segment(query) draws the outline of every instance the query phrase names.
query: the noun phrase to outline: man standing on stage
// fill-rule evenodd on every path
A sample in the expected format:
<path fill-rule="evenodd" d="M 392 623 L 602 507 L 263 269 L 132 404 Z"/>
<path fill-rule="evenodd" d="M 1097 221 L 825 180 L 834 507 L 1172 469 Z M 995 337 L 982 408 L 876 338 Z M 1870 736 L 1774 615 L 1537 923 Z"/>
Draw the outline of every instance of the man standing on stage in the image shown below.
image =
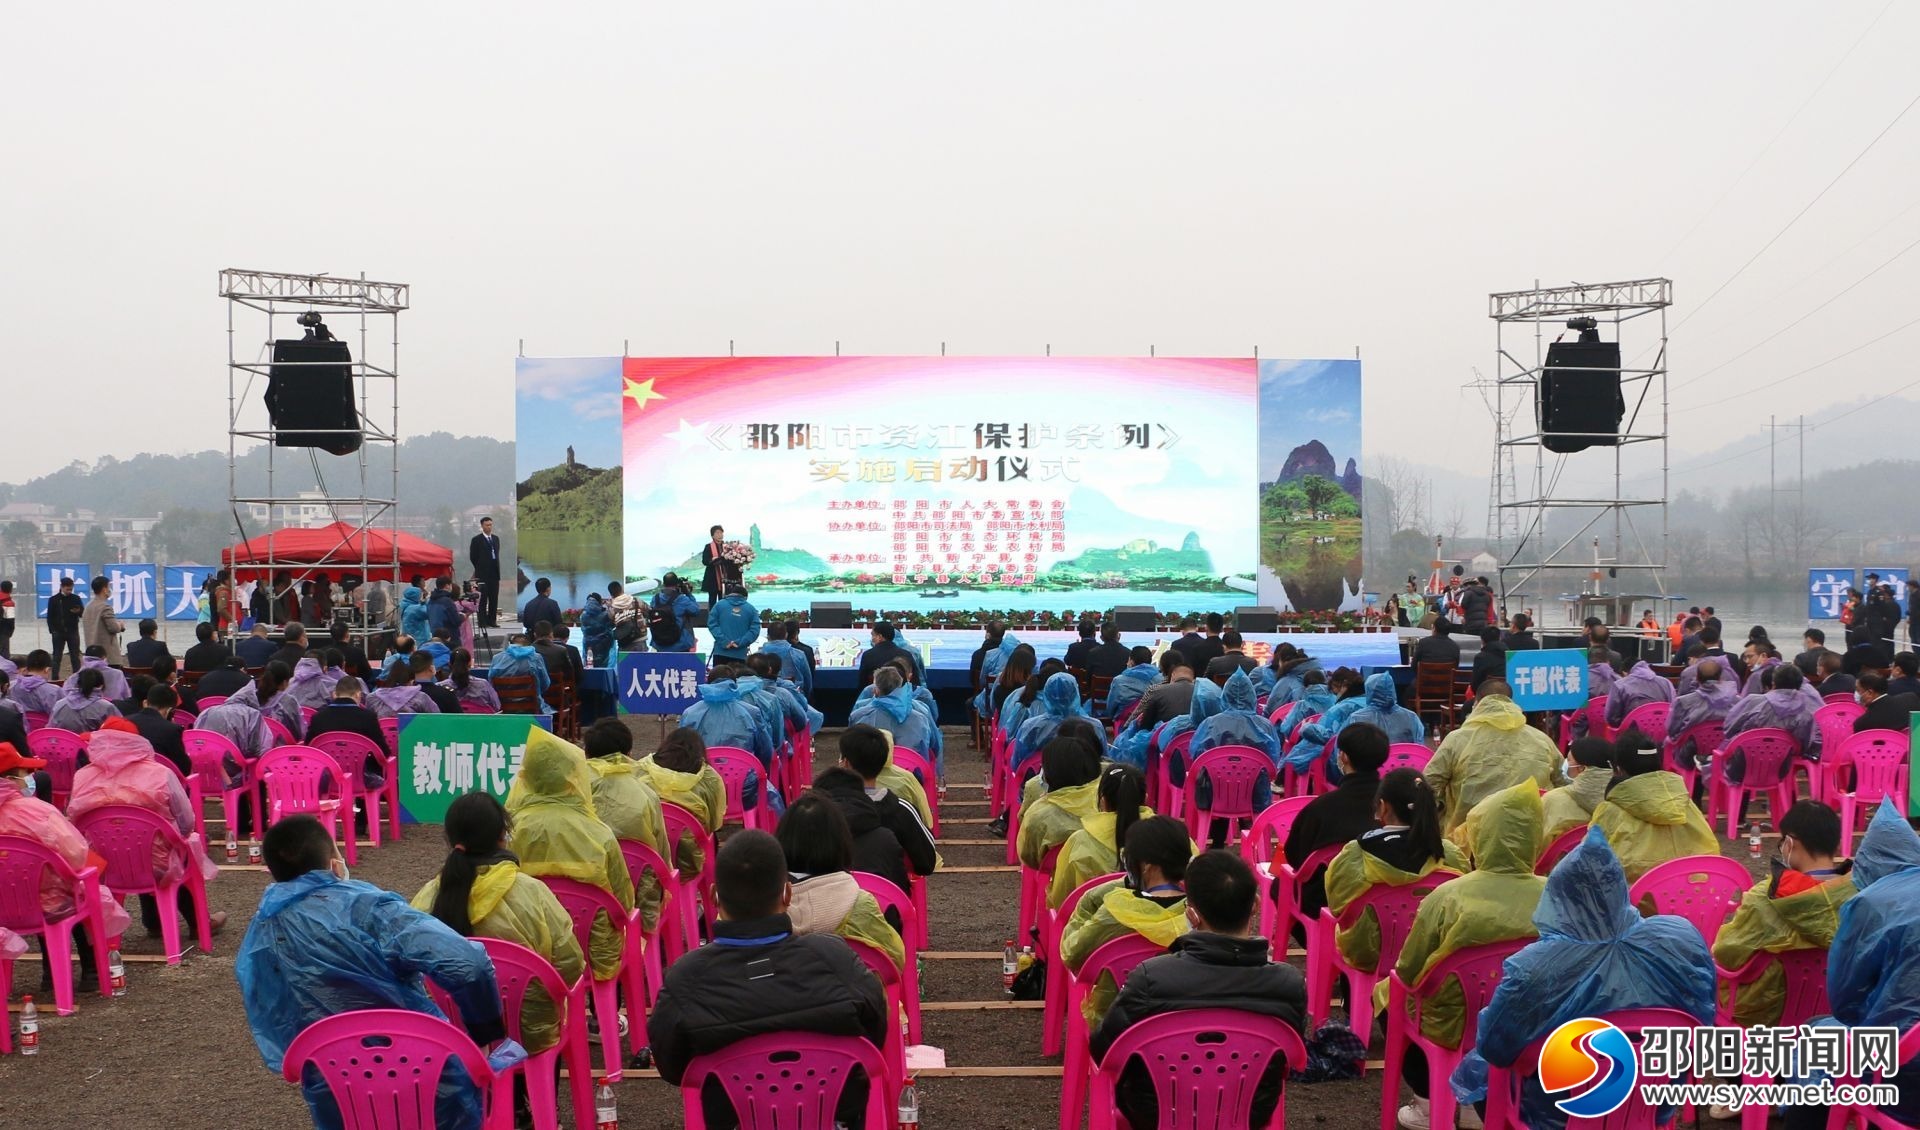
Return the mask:
<path fill-rule="evenodd" d="M 724 537 L 724 528 L 718 524 L 710 528 L 710 540 L 702 549 L 701 560 L 704 567 L 703 588 L 710 609 L 714 606 L 728 583 L 739 583 L 741 579 L 739 567 L 722 556 L 721 549 Z"/>
<path fill-rule="evenodd" d="M 500 578 L 499 538 L 493 531 L 493 518 L 484 516 L 480 522 L 480 532 L 471 539 L 469 553 L 473 573 L 479 592 L 479 605 L 477 611 L 478 626 L 482 628 L 497 628 L 498 602 Z"/>

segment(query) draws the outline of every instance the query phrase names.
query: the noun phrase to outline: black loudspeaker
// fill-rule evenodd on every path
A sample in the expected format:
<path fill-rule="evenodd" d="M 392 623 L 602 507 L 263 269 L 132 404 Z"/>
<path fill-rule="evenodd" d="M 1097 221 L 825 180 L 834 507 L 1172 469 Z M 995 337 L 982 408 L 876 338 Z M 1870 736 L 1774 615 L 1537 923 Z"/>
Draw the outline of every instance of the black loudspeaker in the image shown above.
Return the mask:
<path fill-rule="evenodd" d="M 1269 606 L 1241 606 L 1234 609 L 1233 620 L 1235 628 L 1242 633 L 1276 633 L 1279 628 L 1277 611 Z"/>
<path fill-rule="evenodd" d="M 360 423 L 354 402 L 350 352 L 346 342 L 335 339 L 274 340 L 269 383 L 264 399 L 275 431 L 274 446 L 319 448 L 336 455 L 350 454 L 361 447 Z"/>
<path fill-rule="evenodd" d="M 1574 453 L 1592 446 L 1616 446 L 1625 408 L 1620 382 L 1620 350 L 1617 342 L 1581 341 L 1551 343 L 1540 379 L 1536 410 L 1537 422 L 1545 448 L 1558 453 Z M 1591 433 L 1577 435 L 1555 433 Z"/>
<path fill-rule="evenodd" d="M 810 626 L 815 628 L 836 629 L 850 629 L 853 625 L 852 607 L 850 602 L 813 602 L 810 607 Z"/>
<path fill-rule="evenodd" d="M 1157 629 L 1157 615 L 1153 606 L 1116 606 L 1113 610 L 1113 621 L 1118 630 L 1125 632 L 1151 632 Z"/>

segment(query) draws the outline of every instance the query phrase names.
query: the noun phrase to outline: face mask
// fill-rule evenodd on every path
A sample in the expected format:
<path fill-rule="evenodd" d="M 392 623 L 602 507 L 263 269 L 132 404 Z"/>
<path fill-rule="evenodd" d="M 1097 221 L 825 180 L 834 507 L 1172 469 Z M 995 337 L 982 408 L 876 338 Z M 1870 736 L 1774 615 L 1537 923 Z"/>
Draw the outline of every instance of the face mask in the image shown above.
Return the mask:
<path fill-rule="evenodd" d="M 37 793 L 37 780 L 30 774 L 21 778 L 17 778 L 22 794 L 29 798 L 35 797 Z"/>

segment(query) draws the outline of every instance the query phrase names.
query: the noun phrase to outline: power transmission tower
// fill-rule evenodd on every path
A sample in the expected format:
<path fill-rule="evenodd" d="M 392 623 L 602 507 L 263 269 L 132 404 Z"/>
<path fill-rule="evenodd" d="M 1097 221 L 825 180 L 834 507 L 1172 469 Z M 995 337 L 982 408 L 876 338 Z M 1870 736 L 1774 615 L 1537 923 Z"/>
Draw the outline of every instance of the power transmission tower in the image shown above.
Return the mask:
<path fill-rule="evenodd" d="M 1505 504 L 1519 499 L 1513 446 L 1495 443 L 1489 477 L 1487 509 L 1484 528 L 1489 545 L 1498 548 L 1512 547 L 1520 538 L 1520 511 Z M 1484 376 L 1478 368 L 1473 368 L 1475 380 L 1466 386 L 1478 392 L 1495 424 L 1496 435 L 1507 435 L 1522 405 L 1516 400 L 1502 409 L 1498 395 L 1498 382 Z"/>

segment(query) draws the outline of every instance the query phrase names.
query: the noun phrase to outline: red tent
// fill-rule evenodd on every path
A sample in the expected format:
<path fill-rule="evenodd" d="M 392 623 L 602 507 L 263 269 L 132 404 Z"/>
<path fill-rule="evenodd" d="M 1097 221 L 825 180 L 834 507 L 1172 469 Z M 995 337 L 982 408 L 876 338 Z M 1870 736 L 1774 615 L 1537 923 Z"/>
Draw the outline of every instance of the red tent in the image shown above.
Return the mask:
<path fill-rule="evenodd" d="M 221 551 L 221 563 L 234 568 L 235 580 L 266 579 L 263 564 L 271 559 L 275 568 L 296 572 L 327 571 L 336 577 L 347 574 L 362 574 L 369 580 L 405 580 L 415 574 L 432 576 L 452 573 L 453 551 L 410 534 L 374 529 L 360 529 L 349 523 L 337 522 L 320 528 L 288 528 L 262 534 Z M 398 571 L 393 570 L 395 538 L 398 546 Z M 363 556 L 367 564 L 363 574 Z"/>

